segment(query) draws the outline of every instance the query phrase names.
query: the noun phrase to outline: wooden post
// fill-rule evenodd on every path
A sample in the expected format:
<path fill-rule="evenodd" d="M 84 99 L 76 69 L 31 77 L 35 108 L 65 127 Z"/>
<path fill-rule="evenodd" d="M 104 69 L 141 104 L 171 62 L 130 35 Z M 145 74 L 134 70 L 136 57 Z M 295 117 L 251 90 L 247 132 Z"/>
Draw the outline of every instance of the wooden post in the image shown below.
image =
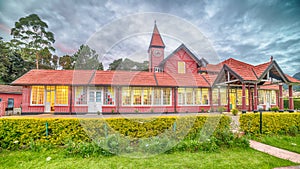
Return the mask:
<path fill-rule="evenodd" d="M 250 83 L 248 86 L 248 111 L 249 111 L 253 110 L 251 108 L 252 102 L 252 98 L 251 100 L 252 96 L 251 98 L 251 92 Z"/>
<path fill-rule="evenodd" d="M 279 112 L 283 112 L 284 111 L 283 96 L 283 88 L 282 84 L 279 84 Z"/>
<path fill-rule="evenodd" d="M 289 85 L 289 112 L 294 112 L 294 108 L 293 93 L 293 89 L 292 85 Z"/>
<path fill-rule="evenodd" d="M 242 113 L 246 113 L 246 90 L 245 83 L 243 83 L 242 86 Z"/>
<path fill-rule="evenodd" d="M 227 108 L 227 112 L 230 112 L 230 86 L 228 83 L 227 90 L 227 99 L 228 97 L 227 101 L 228 99 Z"/>
<path fill-rule="evenodd" d="M 258 95 L 257 97 L 258 92 L 257 87 L 257 83 L 255 83 L 254 86 L 254 112 L 255 112 L 259 111 L 257 110 L 258 100 Z"/>

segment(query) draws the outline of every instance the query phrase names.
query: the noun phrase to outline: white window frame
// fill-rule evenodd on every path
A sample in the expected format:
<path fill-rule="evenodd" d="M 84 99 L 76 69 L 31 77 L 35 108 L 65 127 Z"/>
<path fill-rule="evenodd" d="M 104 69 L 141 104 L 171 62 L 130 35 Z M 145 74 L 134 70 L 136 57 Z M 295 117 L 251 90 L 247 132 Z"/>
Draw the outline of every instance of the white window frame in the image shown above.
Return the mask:
<path fill-rule="evenodd" d="M 44 103 L 42 104 L 32 104 L 32 87 L 34 86 L 31 86 L 30 91 L 30 106 L 44 106 L 46 101 L 46 86 L 44 86 Z M 39 86 L 38 84 L 37 86 Z"/>

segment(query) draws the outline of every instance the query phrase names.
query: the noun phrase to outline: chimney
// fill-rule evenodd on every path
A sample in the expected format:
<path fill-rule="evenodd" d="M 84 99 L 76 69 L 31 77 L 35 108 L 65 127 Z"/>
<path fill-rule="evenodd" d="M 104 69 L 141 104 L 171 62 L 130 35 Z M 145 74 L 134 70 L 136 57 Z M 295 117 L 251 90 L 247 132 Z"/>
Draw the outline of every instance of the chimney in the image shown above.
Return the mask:
<path fill-rule="evenodd" d="M 271 56 L 270 59 L 271 63 L 273 60 L 273 56 Z"/>

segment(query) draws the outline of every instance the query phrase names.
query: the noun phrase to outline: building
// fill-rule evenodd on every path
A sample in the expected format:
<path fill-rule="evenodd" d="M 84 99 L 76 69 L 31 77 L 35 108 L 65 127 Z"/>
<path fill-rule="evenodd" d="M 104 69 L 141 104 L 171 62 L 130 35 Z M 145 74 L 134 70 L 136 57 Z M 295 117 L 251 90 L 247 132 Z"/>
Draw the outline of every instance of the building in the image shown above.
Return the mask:
<path fill-rule="evenodd" d="M 52 112 L 60 114 L 96 112 L 111 113 L 150 113 L 154 112 L 158 113 L 165 112 L 201 112 L 218 109 L 224 107 L 227 111 L 236 108 L 244 112 L 249 111 L 256 111 L 259 109 L 267 109 L 277 105 L 282 112 L 283 110 L 282 84 L 288 84 L 291 92 L 292 90 L 292 85 L 300 83 L 299 81 L 283 73 L 276 61 L 271 58 L 268 62 L 258 65 L 252 65 L 231 58 L 218 64 L 209 64 L 204 58 L 200 59 L 196 56 L 183 44 L 178 47 L 173 53 L 166 57 L 164 51 L 165 45 L 155 24 L 152 36 L 148 50 L 149 56 L 149 72 L 119 71 L 72 70 L 32 70 L 13 82 L 13 85 L 23 86 L 22 113 L 37 113 Z M 292 92 L 289 93 L 290 101 L 289 110 L 294 111 Z"/>
<path fill-rule="evenodd" d="M 6 115 L 5 114 L 5 112 L 9 111 L 13 111 L 14 108 L 19 108 L 21 107 L 22 95 L 22 87 L 20 86 L 14 86 L 4 85 L 0 85 L 0 116 Z"/>

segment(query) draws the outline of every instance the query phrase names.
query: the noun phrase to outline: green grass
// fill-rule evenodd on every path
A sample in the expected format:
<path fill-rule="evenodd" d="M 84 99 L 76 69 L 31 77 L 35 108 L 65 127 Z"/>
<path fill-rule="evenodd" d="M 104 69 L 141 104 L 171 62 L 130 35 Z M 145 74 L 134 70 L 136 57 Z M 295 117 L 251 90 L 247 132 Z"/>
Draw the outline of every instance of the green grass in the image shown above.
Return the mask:
<path fill-rule="evenodd" d="M 284 149 L 295 152 L 300 154 L 300 134 L 299 134 L 295 136 L 282 135 L 270 136 L 261 136 L 254 138 L 256 140 L 263 143 L 276 147 Z"/>
<path fill-rule="evenodd" d="M 152 168 L 192 168 L 229 169 L 233 169 L 237 168 L 242 169 L 254 169 L 252 168 L 268 169 L 276 167 L 297 165 L 297 164 L 262 153 L 249 148 L 245 149 L 237 148 L 235 149 L 226 149 L 219 152 L 199 152 L 195 153 L 183 152 L 178 152 L 170 154 L 162 154 L 149 158 L 129 158 L 116 156 L 106 157 L 101 156 L 84 158 L 78 157 L 66 157 L 62 149 L 54 149 L 42 152 L 24 151 L 2 151 L 0 154 L 0 168 L 6 169 L 11 168 L 49 168 L 53 169 L 58 168 L 84 168 L 88 169 L 93 168 L 141 168 L 145 169 Z M 46 161 L 46 157 L 51 157 L 51 161 Z"/>

